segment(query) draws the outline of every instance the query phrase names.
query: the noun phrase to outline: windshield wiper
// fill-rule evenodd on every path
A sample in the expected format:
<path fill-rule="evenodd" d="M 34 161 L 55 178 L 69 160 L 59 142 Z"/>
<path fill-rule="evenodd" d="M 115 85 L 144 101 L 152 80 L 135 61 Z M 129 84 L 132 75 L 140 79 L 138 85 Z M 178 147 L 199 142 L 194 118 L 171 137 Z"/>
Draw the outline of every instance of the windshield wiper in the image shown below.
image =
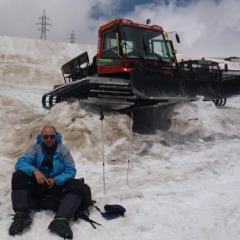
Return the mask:
<path fill-rule="evenodd" d="M 152 54 L 158 58 L 160 62 L 166 62 L 161 58 L 163 57 L 159 54 L 154 52 Z"/>
<path fill-rule="evenodd" d="M 125 47 L 127 53 L 126 45 L 127 47 L 128 45 L 128 49 L 129 48 L 135 53 L 143 60 L 145 61 L 145 59 L 137 50 L 132 47 L 126 42 L 123 42 L 121 43 L 122 47 Z"/>
<path fill-rule="evenodd" d="M 148 52 L 149 54 L 148 48 L 144 40 L 143 35 L 142 37 L 142 41 L 143 47 L 142 48 L 144 51 L 148 59 Z"/>
<path fill-rule="evenodd" d="M 158 58 L 160 62 L 164 62 L 164 60 L 163 60 L 161 55 L 154 52 L 153 53 L 149 53 L 151 52 L 147 50 L 149 49 L 145 42 L 143 36 L 142 38 L 142 42 L 143 46 L 142 50 L 143 49 L 148 59 L 149 54 L 152 54 Z"/>

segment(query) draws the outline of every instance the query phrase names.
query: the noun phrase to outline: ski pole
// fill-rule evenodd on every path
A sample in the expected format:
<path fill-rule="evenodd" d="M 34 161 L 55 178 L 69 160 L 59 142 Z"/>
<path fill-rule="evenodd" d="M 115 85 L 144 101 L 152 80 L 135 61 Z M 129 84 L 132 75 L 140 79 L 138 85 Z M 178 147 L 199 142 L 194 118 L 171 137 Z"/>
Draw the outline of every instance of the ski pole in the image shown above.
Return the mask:
<path fill-rule="evenodd" d="M 101 120 L 102 124 L 102 153 L 103 169 L 103 180 L 104 194 L 106 194 L 105 185 L 105 167 L 104 152 L 104 138 L 103 125 L 104 113 L 102 109 L 100 111 L 100 116 L 99 120 Z"/>
<path fill-rule="evenodd" d="M 130 119 L 131 117 L 130 124 L 129 137 L 129 141 L 128 156 L 128 161 L 127 176 L 127 185 L 128 183 L 129 170 L 130 160 L 131 147 L 132 137 L 132 131 L 133 117 L 133 112 L 131 112 L 131 116 Z"/>

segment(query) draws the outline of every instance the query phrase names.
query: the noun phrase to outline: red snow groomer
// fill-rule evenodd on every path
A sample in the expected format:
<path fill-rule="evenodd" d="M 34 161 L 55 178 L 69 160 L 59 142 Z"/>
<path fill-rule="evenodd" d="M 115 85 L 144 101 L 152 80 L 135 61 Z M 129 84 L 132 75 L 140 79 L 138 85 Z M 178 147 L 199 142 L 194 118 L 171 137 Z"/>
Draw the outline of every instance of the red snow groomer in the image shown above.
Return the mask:
<path fill-rule="evenodd" d="M 217 103 L 225 102 L 220 99 L 222 99 L 234 96 L 240 94 L 240 71 L 221 70 L 217 62 L 206 60 L 193 60 L 177 62 L 176 55 L 172 42 L 168 37 L 169 33 L 165 32 L 161 26 L 146 24 L 135 23 L 130 20 L 124 19 L 117 19 L 99 28 L 96 57 L 94 56 L 91 63 L 89 61 L 88 53 L 84 52 L 62 66 L 62 71 L 65 83 L 58 86 L 49 92 L 43 95 L 42 102 L 44 108 L 49 109 L 55 104 L 63 101 L 76 100 L 94 105 L 105 106 L 123 112 L 127 112 L 144 107 L 155 105 L 165 105 L 181 101 L 196 100 L 200 97 L 204 100 L 212 100 Z M 176 41 L 180 42 L 179 38 L 176 32 L 172 32 L 176 37 Z"/>

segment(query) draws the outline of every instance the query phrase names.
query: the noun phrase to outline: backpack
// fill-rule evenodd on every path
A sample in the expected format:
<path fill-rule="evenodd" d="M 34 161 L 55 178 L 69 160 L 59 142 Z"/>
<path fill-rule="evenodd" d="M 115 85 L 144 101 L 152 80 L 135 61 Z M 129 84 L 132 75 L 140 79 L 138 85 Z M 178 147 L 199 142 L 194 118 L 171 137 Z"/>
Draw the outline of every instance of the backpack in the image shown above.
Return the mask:
<path fill-rule="evenodd" d="M 90 187 L 86 184 L 84 183 L 84 179 L 83 178 L 79 179 L 81 181 L 83 194 L 80 205 L 79 206 L 74 215 L 73 220 L 75 221 L 79 219 L 80 218 L 88 222 L 95 228 L 94 223 L 100 225 L 102 225 L 90 219 L 89 218 L 89 207 L 95 205 L 93 204 L 97 201 L 92 200 L 92 195 Z M 57 212 L 58 209 L 64 197 L 62 196 L 52 194 L 50 195 L 46 195 L 41 198 L 40 203 L 40 208 L 44 210 L 51 210 L 55 212 Z"/>
<path fill-rule="evenodd" d="M 88 213 L 88 208 L 94 204 L 96 202 L 92 200 L 92 195 L 90 187 L 86 184 L 84 183 L 84 179 L 82 178 L 79 180 L 83 182 L 82 192 L 83 190 L 83 196 L 81 200 L 81 202 L 77 210 L 78 211 L 87 211 Z"/>
<path fill-rule="evenodd" d="M 95 230 L 96 228 L 94 224 L 100 225 L 102 225 L 92 220 L 88 217 L 89 215 L 89 207 L 95 205 L 93 204 L 97 202 L 94 200 L 92 200 L 92 196 L 90 187 L 86 184 L 84 183 L 83 188 L 83 197 L 79 206 L 74 215 L 74 221 L 78 220 L 78 218 L 82 219 L 90 223 Z M 80 179 L 83 181 L 84 182 L 84 179 Z"/>

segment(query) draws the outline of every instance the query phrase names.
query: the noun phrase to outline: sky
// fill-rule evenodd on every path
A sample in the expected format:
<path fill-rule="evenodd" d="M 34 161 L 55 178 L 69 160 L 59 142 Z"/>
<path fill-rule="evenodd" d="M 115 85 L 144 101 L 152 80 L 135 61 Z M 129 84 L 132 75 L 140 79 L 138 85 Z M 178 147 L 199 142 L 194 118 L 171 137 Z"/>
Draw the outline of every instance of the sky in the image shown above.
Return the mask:
<path fill-rule="evenodd" d="M 60 66 L 78 52 L 88 51 L 92 55 L 97 49 L 89 45 L 52 42 L 31 39 L 0 36 L 0 167 L 1 171 L 0 176 L 0 237 L 5 240 L 58 240 L 62 239 L 47 229 L 55 214 L 50 211 L 31 212 L 32 226 L 19 236 L 8 236 L 8 229 L 12 221 L 11 190 L 11 177 L 16 162 L 35 141 L 36 136 L 45 124 L 53 124 L 63 137 L 63 142 L 70 150 L 76 163 L 77 173 L 76 178 L 83 177 L 92 190 L 92 195 L 98 207 L 103 211 L 106 204 L 119 204 L 126 208 L 125 216 L 109 221 L 104 219 L 96 209 L 90 207 L 90 218 L 102 225 L 95 229 L 87 222 L 80 220 L 70 222 L 74 237 L 73 240 L 147 240 L 240 240 L 240 163 L 239 159 L 240 151 L 240 97 L 228 99 L 225 107 L 217 107 L 210 101 L 182 102 L 161 108 L 157 108 L 152 116 L 158 124 L 158 128 L 147 130 L 144 120 L 141 127 L 134 123 L 131 136 L 131 119 L 126 115 L 104 109 L 104 121 L 99 120 L 99 109 L 79 102 L 59 103 L 50 110 L 44 110 L 41 103 L 42 95 L 52 89 L 54 84 L 64 83 Z M 240 63 L 228 62 L 230 69 L 240 69 Z M 184 59 L 190 56 L 179 55 Z M 145 131 L 141 134 L 143 126 Z"/>
<path fill-rule="evenodd" d="M 239 43 L 240 37 L 240 13 L 239 15 L 240 4 L 240 0 L 132 0 L 47 0 L 0 0 L 0 36 L 10 36 L 39 39 L 41 35 L 41 19 L 45 10 L 48 26 L 47 24 L 46 38 L 51 41 L 70 42 L 72 31 L 74 34 L 74 41 L 79 43 L 96 45 L 98 29 L 102 25 L 117 18 L 126 18 L 139 23 L 145 23 L 147 19 L 151 19 L 153 24 L 162 26 L 165 31 L 177 31 L 181 39 L 181 43 L 177 44 L 174 39 L 175 48 L 179 53 L 186 54 L 198 55 L 202 57 L 225 57 L 240 56 L 240 47 Z"/>

